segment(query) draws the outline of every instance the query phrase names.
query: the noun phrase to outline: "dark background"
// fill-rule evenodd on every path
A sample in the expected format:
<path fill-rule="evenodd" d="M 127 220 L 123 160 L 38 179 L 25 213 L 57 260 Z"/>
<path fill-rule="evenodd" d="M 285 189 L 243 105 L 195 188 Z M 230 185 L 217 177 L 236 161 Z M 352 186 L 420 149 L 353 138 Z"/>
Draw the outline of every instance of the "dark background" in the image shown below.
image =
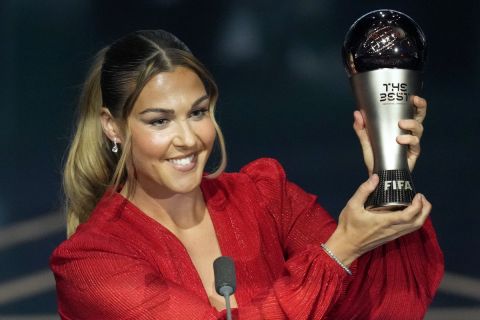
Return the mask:
<path fill-rule="evenodd" d="M 228 171 L 233 171 L 261 156 L 275 157 L 285 166 L 289 178 L 310 192 L 318 195 L 320 203 L 336 216 L 357 187 L 366 177 L 359 145 L 352 129 L 354 101 L 341 60 L 340 49 L 346 32 L 355 19 L 370 10 L 390 8 L 405 12 L 419 23 L 427 36 L 428 56 L 423 97 L 428 99 L 429 107 L 422 144 L 422 155 L 414 172 L 416 188 L 434 204 L 432 215 L 445 256 L 447 274 L 458 276 L 475 287 L 470 288 L 446 284 L 434 301 L 432 308 L 468 309 L 480 307 L 480 299 L 474 292 L 480 281 L 479 236 L 480 215 L 478 211 L 480 112 L 478 108 L 480 60 L 479 1 L 347 1 L 343 0 L 237 1 L 198 1 L 164 0 L 110 1 L 2 0 L 0 4 L 0 151 L 0 293 L 0 316 L 32 314 L 54 315 L 56 308 L 53 282 L 46 274 L 49 254 L 65 237 L 61 212 L 61 171 L 64 154 L 73 126 L 76 101 L 83 79 L 96 51 L 128 32 L 140 29 L 167 29 L 182 39 L 215 76 L 220 89 L 217 117 L 225 135 L 229 160 Z M 28 233 L 18 226 L 34 225 L 33 234 L 15 241 Z M 40 220 L 45 216 L 58 217 L 58 223 Z M 39 281 L 20 282 L 33 277 Z"/>

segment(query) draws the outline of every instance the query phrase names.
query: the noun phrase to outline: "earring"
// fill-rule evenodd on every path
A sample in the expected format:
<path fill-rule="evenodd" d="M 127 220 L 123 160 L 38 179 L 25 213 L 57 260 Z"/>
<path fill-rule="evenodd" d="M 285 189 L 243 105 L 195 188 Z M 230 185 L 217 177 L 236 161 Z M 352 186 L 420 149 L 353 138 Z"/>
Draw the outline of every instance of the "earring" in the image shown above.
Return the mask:
<path fill-rule="evenodd" d="M 111 150 L 112 150 L 113 153 L 117 153 L 118 151 L 117 139 L 115 137 L 114 140 L 114 145 Z"/>

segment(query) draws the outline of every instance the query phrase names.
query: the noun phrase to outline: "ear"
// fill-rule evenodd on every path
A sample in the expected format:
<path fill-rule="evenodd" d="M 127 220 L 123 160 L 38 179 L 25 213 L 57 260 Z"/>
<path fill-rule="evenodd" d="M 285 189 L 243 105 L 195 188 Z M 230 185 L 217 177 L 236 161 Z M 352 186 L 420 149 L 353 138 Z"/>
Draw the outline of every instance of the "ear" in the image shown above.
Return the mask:
<path fill-rule="evenodd" d="M 106 136 L 112 141 L 113 141 L 115 137 L 117 142 L 122 143 L 122 136 L 121 136 L 119 127 L 116 122 L 112 115 L 108 109 L 104 107 L 102 107 L 100 117 L 101 122 L 103 130 Z"/>

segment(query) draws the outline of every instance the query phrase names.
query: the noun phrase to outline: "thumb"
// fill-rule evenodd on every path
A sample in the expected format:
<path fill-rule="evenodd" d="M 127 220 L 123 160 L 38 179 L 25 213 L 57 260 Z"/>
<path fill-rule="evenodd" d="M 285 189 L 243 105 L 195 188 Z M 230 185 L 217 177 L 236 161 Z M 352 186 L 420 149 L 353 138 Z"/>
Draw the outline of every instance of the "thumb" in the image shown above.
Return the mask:
<path fill-rule="evenodd" d="M 368 180 L 361 184 L 350 200 L 350 203 L 354 205 L 363 206 L 367 200 L 368 196 L 374 191 L 377 186 L 379 182 L 379 178 L 377 174 L 372 174 Z"/>

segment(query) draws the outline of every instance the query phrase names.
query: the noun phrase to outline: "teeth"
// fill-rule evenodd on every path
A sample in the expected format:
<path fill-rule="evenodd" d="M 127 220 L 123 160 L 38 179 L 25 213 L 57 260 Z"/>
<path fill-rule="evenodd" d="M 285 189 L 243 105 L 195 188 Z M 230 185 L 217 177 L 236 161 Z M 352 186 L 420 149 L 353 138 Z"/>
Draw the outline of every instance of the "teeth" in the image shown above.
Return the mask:
<path fill-rule="evenodd" d="M 169 161 L 176 165 L 183 166 L 185 166 L 190 165 L 194 158 L 194 155 L 190 155 L 190 156 L 184 158 L 174 159 L 169 159 Z"/>

